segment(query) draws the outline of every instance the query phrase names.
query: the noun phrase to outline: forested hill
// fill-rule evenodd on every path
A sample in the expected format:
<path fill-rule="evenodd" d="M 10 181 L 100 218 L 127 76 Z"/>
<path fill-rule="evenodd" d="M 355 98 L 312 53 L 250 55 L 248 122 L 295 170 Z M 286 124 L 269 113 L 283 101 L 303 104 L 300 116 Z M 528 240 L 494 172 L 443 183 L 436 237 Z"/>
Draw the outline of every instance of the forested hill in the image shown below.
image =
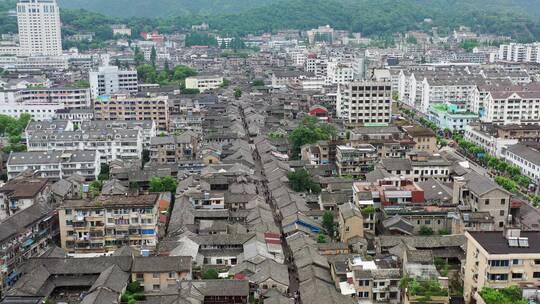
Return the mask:
<path fill-rule="evenodd" d="M 237 13 L 271 4 L 279 0 L 57 0 L 62 8 L 73 9 L 85 9 L 116 17 L 168 17 L 180 15 L 197 14 L 210 15 L 228 13 Z"/>
<path fill-rule="evenodd" d="M 134 32 L 154 30 L 167 33 L 205 21 L 209 23 L 211 28 L 230 35 L 242 35 L 248 33 L 259 33 L 289 28 L 306 29 L 328 24 L 335 28 L 360 32 L 366 35 L 384 35 L 402 31 L 420 29 L 428 30 L 435 25 L 443 35 L 459 25 L 467 25 L 479 32 L 507 35 L 523 40 L 540 40 L 540 0 L 59 0 L 62 11 L 62 20 L 65 33 L 81 30 L 101 32 L 110 32 L 109 24 L 119 22 L 126 23 L 133 28 Z M 11 30 L 16 27 L 14 20 L 3 17 L 0 11 L 0 30 Z M 83 8 L 104 13 L 103 15 L 93 12 L 76 10 L 72 8 Z M 0 0 L 0 10 L 3 3 L 14 3 L 16 0 Z M 424 19 L 431 19 L 433 23 L 425 23 Z"/>

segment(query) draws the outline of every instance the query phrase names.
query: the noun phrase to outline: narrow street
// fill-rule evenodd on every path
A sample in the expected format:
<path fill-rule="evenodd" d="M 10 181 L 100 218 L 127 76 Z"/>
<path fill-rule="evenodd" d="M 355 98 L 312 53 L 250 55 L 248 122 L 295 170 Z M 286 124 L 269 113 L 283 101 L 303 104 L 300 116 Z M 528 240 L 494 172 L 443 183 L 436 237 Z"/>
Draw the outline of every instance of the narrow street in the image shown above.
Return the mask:
<path fill-rule="evenodd" d="M 253 144 L 253 157 L 255 161 L 255 176 L 260 176 L 261 180 L 258 184 L 262 190 L 262 195 L 264 195 L 265 202 L 270 206 L 273 213 L 275 224 L 279 228 L 280 232 L 284 259 L 284 263 L 288 266 L 289 276 L 289 293 L 291 297 L 295 297 L 295 303 L 302 304 L 300 297 L 299 290 L 300 281 L 299 280 L 298 270 L 294 262 L 293 253 L 286 240 L 281 223 L 282 219 L 277 206 L 273 202 L 268 186 L 268 181 L 264 173 L 262 161 L 256 146 Z M 242 110 L 239 110 L 246 133 L 248 129 L 244 114 Z"/>

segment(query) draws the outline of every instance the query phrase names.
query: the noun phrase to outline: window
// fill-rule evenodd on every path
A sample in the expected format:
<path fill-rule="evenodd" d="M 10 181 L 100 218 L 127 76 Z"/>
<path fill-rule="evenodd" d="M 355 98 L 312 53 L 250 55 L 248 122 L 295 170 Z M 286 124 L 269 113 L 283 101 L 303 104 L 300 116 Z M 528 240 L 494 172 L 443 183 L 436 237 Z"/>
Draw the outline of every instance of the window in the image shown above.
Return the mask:
<path fill-rule="evenodd" d="M 515 280 L 519 280 L 523 279 L 523 273 L 512 273 L 512 279 Z"/>
<path fill-rule="evenodd" d="M 488 274 L 488 279 L 491 281 L 507 281 L 508 279 L 508 274 Z"/>
<path fill-rule="evenodd" d="M 368 298 L 369 296 L 369 292 L 359 292 L 358 295 L 359 298 Z"/>
<path fill-rule="evenodd" d="M 523 264 L 523 260 L 517 259 L 513 259 L 512 261 L 512 265 L 521 265 Z"/>
<path fill-rule="evenodd" d="M 506 201 L 505 199 L 501 199 L 501 204 L 504 205 L 505 205 Z"/>
<path fill-rule="evenodd" d="M 158 284 L 154 284 L 153 286 L 153 290 L 160 290 L 160 285 Z"/>
<path fill-rule="evenodd" d="M 144 277 L 143 273 L 137 273 L 136 276 L 137 281 L 138 280 L 142 280 Z"/>
<path fill-rule="evenodd" d="M 509 265 L 509 261 L 507 260 L 490 260 L 489 263 L 490 266 L 493 267 L 508 267 Z"/>
<path fill-rule="evenodd" d="M 533 278 L 535 278 L 540 279 L 540 272 L 534 272 L 533 274 Z"/>
<path fill-rule="evenodd" d="M 153 273 L 153 278 L 159 278 L 159 276 L 160 274 L 156 272 Z"/>
<path fill-rule="evenodd" d="M 505 211 L 504 210 L 500 210 L 500 216 L 504 216 L 505 215 Z"/>
<path fill-rule="evenodd" d="M 489 205 L 489 199 L 485 199 L 485 205 Z"/>
<path fill-rule="evenodd" d="M 65 209 L 65 214 L 67 215 L 71 215 L 72 213 L 72 209 Z"/>
<path fill-rule="evenodd" d="M 172 279 L 176 277 L 176 273 L 174 272 L 169 272 L 169 278 L 170 278 Z"/>

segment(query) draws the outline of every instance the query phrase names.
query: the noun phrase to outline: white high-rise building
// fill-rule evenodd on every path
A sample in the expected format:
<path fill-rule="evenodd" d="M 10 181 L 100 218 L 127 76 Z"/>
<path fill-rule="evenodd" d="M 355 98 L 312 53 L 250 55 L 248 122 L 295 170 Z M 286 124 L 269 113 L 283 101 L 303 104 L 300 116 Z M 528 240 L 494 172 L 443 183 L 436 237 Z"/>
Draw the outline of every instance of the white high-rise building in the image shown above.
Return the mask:
<path fill-rule="evenodd" d="M 20 0 L 17 4 L 17 15 L 20 46 L 20 54 L 27 56 L 62 56 L 61 28 L 59 8 L 55 0 Z"/>
<path fill-rule="evenodd" d="M 89 79 L 92 96 L 93 97 L 104 95 L 109 95 L 120 92 L 136 93 L 138 90 L 137 70 L 121 70 L 116 66 L 104 66 L 99 68 L 98 71 L 91 71 L 89 74 Z"/>
<path fill-rule="evenodd" d="M 387 124 L 390 122 L 392 111 L 391 86 L 391 82 L 359 81 L 355 81 L 346 84 L 338 86 L 336 105 L 336 113 L 337 117 L 344 119 L 347 123 L 359 125 L 374 124 Z"/>

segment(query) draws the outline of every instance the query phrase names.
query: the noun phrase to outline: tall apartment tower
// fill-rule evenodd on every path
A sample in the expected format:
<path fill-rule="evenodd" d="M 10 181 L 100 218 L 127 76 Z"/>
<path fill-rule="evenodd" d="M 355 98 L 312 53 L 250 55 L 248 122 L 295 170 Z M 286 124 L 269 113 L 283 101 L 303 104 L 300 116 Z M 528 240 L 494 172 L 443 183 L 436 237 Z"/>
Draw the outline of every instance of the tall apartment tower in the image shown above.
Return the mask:
<path fill-rule="evenodd" d="M 59 8 L 55 0 L 19 0 L 17 4 L 17 15 L 21 55 L 32 56 L 58 56 L 62 54 L 61 30 L 60 15 Z"/>
<path fill-rule="evenodd" d="M 336 115 L 340 118 L 344 119 L 347 123 L 355 125 L 386 124 L 390 122 L 392 110 L 391 87 L 390 82 L 362 81 L 355 81 L 339 86 L 336 104 Z"/>

